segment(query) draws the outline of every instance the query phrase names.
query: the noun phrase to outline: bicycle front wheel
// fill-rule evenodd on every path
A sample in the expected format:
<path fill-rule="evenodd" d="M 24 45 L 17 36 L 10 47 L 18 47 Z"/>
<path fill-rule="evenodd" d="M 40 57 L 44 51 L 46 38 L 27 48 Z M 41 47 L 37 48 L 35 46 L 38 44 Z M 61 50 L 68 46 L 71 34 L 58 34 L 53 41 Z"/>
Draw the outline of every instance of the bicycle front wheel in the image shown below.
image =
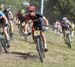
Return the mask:
<path fill-rule="evenodd" d="M 41 37 L 38 37 L 37 40 L 37 44 L 39 56 L 41 62 L 43 62 L 45 56 L 43 46 L 41 39 Z"/>
<path fill-rule="evenodd" d="M 8 54 L 8 50 L 6 46 L 6 40 L 4 39 L 2 39 L 1 42 L 3 48 L 6 54 L 7 52 Z"/>
<path fill-rule="evenodd" d="M 68 47 L 71 48 L 71 42 L 69 34 L 68 33 L 66 39 Z"/>
<path fill-rule="evenodd" d="M 0 40 L 0 56 L 2 53 L 2 45 Z"/>

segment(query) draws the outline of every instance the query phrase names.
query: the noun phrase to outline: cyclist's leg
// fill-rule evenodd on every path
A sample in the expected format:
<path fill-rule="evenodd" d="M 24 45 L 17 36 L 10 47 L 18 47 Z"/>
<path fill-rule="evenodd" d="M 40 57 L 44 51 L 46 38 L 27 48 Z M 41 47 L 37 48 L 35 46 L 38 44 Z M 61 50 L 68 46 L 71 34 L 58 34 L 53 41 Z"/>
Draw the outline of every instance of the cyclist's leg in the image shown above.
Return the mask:
<path fill-rule="evenodd" d="M 41 22 L 39 28 L 40 29 L 43 42 L 45 52 L 49 51 L 48 50 L 47 47 L 47 43 L 44 31 L 43 26 L 43 22 Z"/>
<path fill-rule="evenodd" d="M 44 47 L 45 51 L 48 51 L 47 47 L 47 43 L 45 35 L 43 31 L 41 31 L 41 35 L 44 43 Z"/>
<path fill-rule="evenodd" d="M 32 31 L 32 38 L 35 43 L 34 31 Z"/>
<path fill-rule="evenodd" d="M 25 31 L 25 22 L 21 22 L 21 24 L 23 35 Z"/>
<path fill-rule="evenodd" d="M 7 24 L 3 27 L 3 31 L 6 39 L 6 43 L 8 48 L 10 47 L 10 38 L 8 32 L 8 24 Z"/>
<path fill-rule="evenodd" d="M 28 23 L 25 23 L 24 30 L 24 34 L 28 34 Z"/>
<path fill-rule="evenodd" d="M 12 34 L 13 32 L 13 21 L 11 20 L 9 20 L 11 31 Z"/>
<path fill-rule="evenodd" d="M 71 29 L 70 34 L 70 41 L 73 41 L 73 31 Z"/>

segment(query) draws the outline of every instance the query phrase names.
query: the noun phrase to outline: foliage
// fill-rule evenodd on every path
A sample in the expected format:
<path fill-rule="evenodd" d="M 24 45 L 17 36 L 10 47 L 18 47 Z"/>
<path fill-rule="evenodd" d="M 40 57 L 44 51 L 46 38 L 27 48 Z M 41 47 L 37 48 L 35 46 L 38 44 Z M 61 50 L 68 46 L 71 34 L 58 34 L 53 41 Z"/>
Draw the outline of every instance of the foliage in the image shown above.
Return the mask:
<path fill-rule="evenodd" d="M 44 14 L 48 19 L 50 23 L 54 22 L 58 19 L 60 19 L 64 16 L 66 16 L 71 19 L 75 20 L 75 0 L 43 0 L 45 1 L 44 4 L 45 8 L 44 6 Z M 37 6 L 40 12 L 40 10 L 41 0 L 0 0 L 0 3 L 2 3 L 11 7 L 12 7 L 12 9 L 16 12 L 18 10 L 23 8 L 23 2 L 26 1 L 31 3 L 29 4 L 33 4 Z"/>
<path fill-rule="evenodd" d="M 56 21 L 56 19 L 61 19 L 63 16 L 67 16 L 69 18 L 74 20 L 75 19 L 75 4 L 74 3 L 75 3 L 75 0 L 48 0 L 47 4 L 45 5 L 45 14 L 48 17 L 48 19 L 50 19 L 51 22 Z M 46 13 L 49 13 L 49 14 L 46 14 Z M 51 18 L 51 19 L 50 18 Z M 52 18 L 53 18 L 53 19 Z"/>

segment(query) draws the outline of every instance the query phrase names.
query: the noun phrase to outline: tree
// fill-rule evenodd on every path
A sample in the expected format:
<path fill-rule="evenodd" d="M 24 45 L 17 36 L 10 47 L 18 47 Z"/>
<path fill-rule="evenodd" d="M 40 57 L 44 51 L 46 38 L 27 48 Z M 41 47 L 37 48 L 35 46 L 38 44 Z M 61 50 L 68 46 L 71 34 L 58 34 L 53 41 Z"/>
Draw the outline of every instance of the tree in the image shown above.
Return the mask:
<path fill-rule="evenodd" d="M 46 3 L 45 8 L 45 12 L 44 12 L 47 17 L 48 18 L 50 22 L 53 22 L 57 20 L 55 19 L 60 19 L 64 16 L 67 16 L 68 18 L 75 19 L 75 3 L 74 5 L 75 1 L 75 0 L 48 0 Z"/>

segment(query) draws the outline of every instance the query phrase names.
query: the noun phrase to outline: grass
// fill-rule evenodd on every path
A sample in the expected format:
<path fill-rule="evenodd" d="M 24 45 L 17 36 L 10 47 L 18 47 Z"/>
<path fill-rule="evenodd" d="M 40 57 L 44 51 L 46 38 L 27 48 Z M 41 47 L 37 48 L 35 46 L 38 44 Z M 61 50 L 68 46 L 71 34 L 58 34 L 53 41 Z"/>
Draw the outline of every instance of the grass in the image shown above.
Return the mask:
<path fill-rule="evenodd" d="M 49 31 L 47 33 L 46 31 L 46 36 L 48 45 L 48 49 L 49 49 L 47 53 L 45 54 L 46 56 L 45 60 L 44 58 L 44 63 L 41 63 L 39 60 L 38 54 L 36 50 L 35 49 L 35 45 L 34 45 L 32 40 L 31 37 L 27 37 L 29 38 L 29 42 L 25 42 L 23 36 L 19 36 L 18 30 L 19 29 L 15 28 L 14 33 L 14 38 L 15 38 L 11 43 L 11 49 L 10 47 L 9 52 L 8 54 L 2 53 L 4 54 L 0 55 L 0 67 L 75 67 L 75 44 L 74 46 L 75 42 L 75 37 L 73 43 L 72 42 L 72 47 L 71 49 L 67 47 L 67 46 L 64 42 L 63 38 L 57 34 L 54 33 Z"/>

